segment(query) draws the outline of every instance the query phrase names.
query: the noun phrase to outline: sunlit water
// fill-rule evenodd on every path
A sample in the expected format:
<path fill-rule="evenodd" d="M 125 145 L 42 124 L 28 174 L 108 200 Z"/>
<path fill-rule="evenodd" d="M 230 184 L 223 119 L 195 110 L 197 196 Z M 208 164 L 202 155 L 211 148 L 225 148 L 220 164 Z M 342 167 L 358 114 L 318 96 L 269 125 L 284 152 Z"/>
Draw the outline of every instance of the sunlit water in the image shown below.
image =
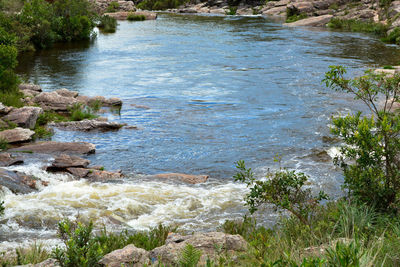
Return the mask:
<path fill-rule="evenodd" d="M 364 108 L 350 96 L 327 89 L 321 82 L 329 65 L 338 64 L 348 66 L 351 74 L 361 74 L 364 68 L 397 63 L 400 59 L 397 47 L 385 45 L 366 35 L 286 27 L 262 17 L 227 17 L 160 15 L 156 21 L 134 22 L 121 22 L 115 34 L 99 34 L 95 42 L 58 47 L 32 55 L 22 55 L 18 72 L 30 80 L 38 83 L 47 91 L 65 87 L 90 96 L 120 97 L 125 102 L 119 115 L 106 115 L 112 120 L 138 126 L 138 130 L 123 129 L 117 132 L 103 133 L 84 133 L 57 130 L 53 139 L 60 141 L 86 141 L 96 144 L 96 154 L 88 158 L 96 165 L 104 165 L 107 170 L 120 169 L 127 175 L 122 183 L 91 184 L 83 180 L 75 181 L 65 175 L 52 175 L 44 173 L 37 164 L 15 168 L 35 175 L 50 182 L 49 186 L 29 195 L 15 195 L 5 191 L 6 214 L 0 229 L 3 247 L 36 239 L 48 240 L 49 244 L 54 244 L 56 222 L 63 218 L 94 220 L 98 225 L 105 224 L 112 229 L 146 229 L 159 223 L 180 225 L 182 230 L 213 230 L 226 219 L 237 218 L 244 214 L 243 198 L 246 188 L 232 180 L 235 160 L 245 159 L 261 178 L 269 168 L 278 168 L 272 158 L 277 154 L 282 155 L 282 166 L 297 169 L 310 175 L 313 188 L 323 189 L 333 196 L 340 195 L 341 173 L 329 162 L 310 156 L 322 151 L 334 152 L 333 144 L 324 143 L 322 138 L 329 135 L 330 117 L 338 112 L 345 113 Z M 144 176 L 161 172 L 175 172 L 208 174 L 212 177 L 206 184 L 190 185 L 148 179 Z M 271 223 L 276 215 L 265 209 L 258 217 L 261 223 Z M 141 105 L 149 108 L 138 108 L 133 105 Z"/>

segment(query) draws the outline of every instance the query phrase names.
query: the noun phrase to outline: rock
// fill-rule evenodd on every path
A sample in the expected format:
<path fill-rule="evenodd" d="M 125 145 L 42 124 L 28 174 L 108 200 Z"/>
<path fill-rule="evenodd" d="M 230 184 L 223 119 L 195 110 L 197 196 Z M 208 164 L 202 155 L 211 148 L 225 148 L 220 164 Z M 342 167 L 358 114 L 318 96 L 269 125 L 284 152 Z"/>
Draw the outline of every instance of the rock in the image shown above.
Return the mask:
<path fill-rule="evenodd" d="M 32 99 L 34 103 L 38 104 L 45 110 L 51 110 L 63 112 L 67 112 L 68 110 L 73 104 L 78 103 L 78 100 L 72 97 L 67 97 L 59 95 L 57 92 L 43 92 L 36 96 Z"/>
<path fill-rule="evenodd" d="M 69 89 L 63 88 L 61 89 L 59 89 L 55 91 L 58 94 L 65 97 L 72 97 L 74 98 L 78 96 L 79 94 L 78 92 L 67 90 Z"/>
<path fill-rule="evenodd" d="M 160 174 L 153 176 L 156 178 L 163 179 L 167 179 L 178 180 L 187 183 L 194 184 L 203 183 L 207 181 L 209 177 L 208 175 L 192 175 L 177 173 L 162 173 L 164 174 Z"/>
<path fill-rule="evenodd" d="M 71 156 L 66 154 L 62 154 L 59 156 L 57 156 L 51 165 L 47 167 L 46 171 L 62 171 L 68 168 L 86 168 L 90 163 L 90 161 L 76 156 Z"/>
<path fill-rule="evenodd" d="M 16 148 L 8 150 L 11 151 L 30 151 L 38 153 L 49 154 L 55 153 L 78 154 L 90 154 L 95 153 L 95 145 L 85 142 L 65 142 L 45 141 L 23 146 Z"/>
<path fill-rule="evenodd" d="M 57 260 L 55 259 L 48 259 L 40 263 L 36 264 L 19 265 L 15 267 L 60 267 Z"/>
<path fill-rule="evenodd" d="M 286 16 L 286 6 L 277 6 L 279 7 L 275 7 L 262 12 L 263 15 L 274 16 Z"/>
<path fill-rule="evenodd" d="M 281 0 L 274 3 L 276 4 L 273 6 L 278 7 L 284 6 L 286 7 L 290 2 L 290 0 Z"/>
<path fill-rule="evenodd" d="M 238 8 L 236 12 L 236 15 L 253 15 L 254 12 L 252 8 Z"/>
<path fill-rule="evenodd" d="M 6 130 L 0 132 L 0 139 L 2 138 L 6 140 L 9 143 L 17 143 L 24 142 L 32 140 L 32 136 L 36 133 L 35 132 L 31 130 L 18 127 L 17 128 Z"/>
<path fill-rule="evenodd" d="M 88 175 L 90 171 L 89 169 L 81 168 L 67 168 L 67 171 L 73 175 L 74 176 L 80 178 L 84 178 L 88 176 L 86 175 Z"/>
<path fill-rule="evenodd" d="M 6 122 L 1 119 L 0 120 L 0 130 L 9 128 L 9 126 Z"/>
<path fill-rule="evenodd" d="M 23 108 L 14 109 L 5 116 L 2 118 L 5 120 L 16 124 L 21 127 L 26 128 L 32 129 L 34 128 L 36 124 L 36 120 L 38 119 L 39 115 L 43 113 L 43 112 L 42 108 L 36 107 L 21 107 Z"/>
<path fill-rule="evenodd" d="M 13 107 L 5 106 L 4 104 L 0 102 L 0 115 L 5 115 L 12 111 L 14 109 Z"/>
<path fill-rule="evenodd" d="M 194 9 L 188 8 L 184 8 L 186 9 L 181 9 L 180 8 L 179 13 L 187 14 L 191 14 L 196 13 L 198 12 Z"/>
<path fill-rule="evenodd" d="M 149 257 L 150 253 L 142 248 L 137 248 L 131 244 L 121 249 L 116 250 L 104 256 L 99 262 L 100 266 L 113 267 L 128 266 L 139 267 L 151 264 Z"/>
<path fill-rule="evenodd" d="M 11 154 L 7 153 L 0 153 L 0 166 L 2 167 L 6 167 L 14 165 L 22 164 L 24 161 L 19 157 L 14 158 Z"/>
<path fill-rule="evenodd" d="M 140 109 L 150 109 L 150 107 L 148 106 L 143 105 L 131 104 L 130 106 Z"/>
<path fill-rule="evenodd" d="M 21 84 L 20 83 L 19 88 L 21 91 L 26 90 L 38 92 L 42 92 L 42 89 L 40 85 L 30 84 Z"/>
<path fill-rule="evenodd" d="M 147 21 L 148 20 L 155 20 L 157 17 L 157 13 L 148 11 L 138 11 L 134 12 L 123 12 L 107 13 L 103 14 L 112 17 L 118 20 L 126 20 L 129 15 L 131 14 L 138 15 L 144 15 Z"/>
<path fill-rule="evenodd" d="M 376 69 L 374 72 L 377 74 L 382 74 L 392 76 L 396 73 L 396 69 Z"/>
<path fill-rule="evenodd" d="M 123 177 L 122 173 L 116 172 L 103 171 L 97 170 L 93 170 L 91 169 L 87 175 L 86 177 L 93 182 L 103 182 L 109 180 L 119 179 Z"/>
<path fill-rule="evenodd" d="M 190 244 L 197 249 L 201 250 L 202 254 L 200 259 L 199 266 L 205 265 L 207 259 L 214 260 L 220 256 L 220 250 L 232 257 L 236 252 L 245 252 L 248 246 L 247 242 L 239 235 L 231 235 L 219 232 L 211 232 L 209 233 L 198 233 L 191 236 L 182 236 L 175 234 L 170 235 L 167 239 L 165 245 L 154 249 L 150 253 L 150 258 L 153 260 L 162 259 L 163 264 L 168 266 L 170 265 L 174 266 L 178 264 L 178 260 L 182 250 L 184 249 L 187 244 Z"/>
<path fill-rule="evenodd" d="M 2 168 L 0 168 L 0 185 L 6 187 L 11 191 L 16 194 L 18 193 L 25 194 L 30 193 L 35 191 L 32 187 L 33 183 L 33 179 L 28 176 L 22 176 L 12 171 L 9 171 Z"/>
<path fill-rule="evenodd" d="M 314 9 L 314 7 L 312 3 L 311 2 L 307 2 L 303 1 L 305 2 L 296 2 L 292 4 L 287 6 L 287 8 L 296 10 L 301 13 L 309 13 L 313 11 Z"/>
<path fill-rule="evenodd" d="M 295 22 L 290 23 L 286 23 L 283 25 L 292 26 L 306 26 L 319 27 L 324 26 L 332 19 L 333 15 L 322 15 L 322 16 L 306 18 Z"/>
<path fill-rule="evenodd" d="M 67 129 L 65 130 L 82 131 L 94 131 L 92 130 L 104 131 L 117 130 L 123 127 L 125 125 L 119 123 L 113 122 L 103 121 L 95 119 L 91 120 L 85 119 L 86 120 L 78 121 L 61 122 L 55 123 L 50 123 L 49 126 L 54 126 L 60 128 Z"/>

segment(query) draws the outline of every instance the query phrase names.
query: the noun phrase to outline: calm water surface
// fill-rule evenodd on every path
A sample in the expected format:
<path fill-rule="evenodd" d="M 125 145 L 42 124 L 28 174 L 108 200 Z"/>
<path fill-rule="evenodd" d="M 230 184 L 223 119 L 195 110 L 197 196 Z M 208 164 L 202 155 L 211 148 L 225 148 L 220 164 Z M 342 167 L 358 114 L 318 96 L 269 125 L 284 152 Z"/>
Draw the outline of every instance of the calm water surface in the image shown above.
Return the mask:
<path fill-rule="evenodd" d="M 57 130 L 53 139 L 60 141 L 87 141 L 96 144 L 97 152 L 88 159 L 109 169 L 122 169 L 127 175 L 126 182 L 119 184 L 89 184 L 84 181 L 72 181 L 68 176 L 43 174 L 36 164 L 20 168 L 50 181 L 50 186 L 37 193 L 22 197 L 6 193 L 7 224 L 1 228 L 6 235 L 3 245 L 27 239 L 52 239 L 56 221 L 64 217 L 74 218 L 78 216 L 102 221 L 111 227 L 121 226 L 143 229 L 161 222 L 178 224 L 184 229 L 213 229 L 227 218 L 239 217 L 246 211 L 241 200 L 247 189 L 232 181 L 235 160 L 243 159 L 261 176 L 270 168 L 276 168 L 272 158 L 277 154 L 282 155 L 282 165 L 303 171 L 310 175 L 314 187 L 323 189 L 335 196 L 340 194 L 341 173 L 329 161 L 322 161 L 316 154 L 333 153 L 333 144 L 323 143 L 323 137 L 329 135 L 330 117 L 340 112 L 345 113 L 364 108 L 349 96 L 326 89 L 321 82 L 329 65 L 339 64 L 348 66 L 350 74 L 361 74 L 364 69 L 380 65 L 397 64 L 400 60 L 399 48 L 382 44 L 377 40 L 361 34 L 333 32 L 318 29 L 290 28 L 261 17 L 231 17 L 160 15 L 156 21 L 134 22 L 120 22 L 116 34 L 99 34 L 96 40 L 90 43 L 58 47 L 31 55 L 24 55 L 20 60 L 19 73 L 31 81 L 39 83 L 47 92 L 64 87 L 91 96 L 120 97 L 124 103 L 120 114 L 108 115 L 109 119 L 137 126 L 138 130 L 123 129 L 117 132 L 103 133 L 84 133 Z M 207 173 L 212 177 L 208 184 L 192 186 L 148 180 L 142 175 L 162 172 Z M 274 219 L 274 214 L 265 212 L 258 214 L 265 223 Z M 135 104 L 149 108 L 138 108 Z"/>

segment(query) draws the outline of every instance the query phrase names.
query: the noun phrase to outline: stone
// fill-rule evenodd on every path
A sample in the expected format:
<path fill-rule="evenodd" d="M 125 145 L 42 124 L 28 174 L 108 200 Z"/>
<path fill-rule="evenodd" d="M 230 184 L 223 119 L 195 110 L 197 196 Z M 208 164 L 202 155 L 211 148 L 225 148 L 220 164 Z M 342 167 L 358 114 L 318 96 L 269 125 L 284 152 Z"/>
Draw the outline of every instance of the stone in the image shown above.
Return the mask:
<path fill-rule="evenodd" d="M 157 17 L 157 13 L 148 11 L 138 11 L 134 12 L 121 12 L 107 13 L 103 14 L 114 18 L 118 20 L 126 20 L 127 18 L 130 14 L 139 15 L 144 15 L 147 21 L 148 20 L 155 20 Z"/>
<path fill-rule="evenodd" d="M 90 161 L 86 159 L 81 158 L 77 156 L 73 156 L 65 154 L 60 154 L 62 155 L 57 156 L 50 166 L 48 166 L 46 170 L 49 171 L 62 171 L 68 168 L 86 168 L 90 163 Z"/>
<path fill-rule="evenodd" d="M 133 104 L 129 105 L 135 108 L 142 109 L 150 109 L 150 107 L 145 105 L 142 105 Z"/>
<path fill-rule="evenodd" d="M 253 9 L 251 8 L 238 8 L 236 12 L 236 15 L 253 15 L 254 13 Z"/>
<path fill-rule="evenodd" d="M 16 194 L 20 193 L 21 194 L 27 194 L 35 191 L 36 190 L 32 188 L 32 185 L 34 185 L 32 177 L 20 175 L 12 171 L 9 171 L 2 168 L 0 168 L 0 185 L 6 187 L 11 191 Z"/>
<path fill-rule="evenodd" d="M 21 91 L 26 90 L 40 92 L 42 92 L 42 89 L 40 85 L 30 84 L 29 84 L 24 83 L 19 85 L 19 88 Z"/>
<path fill-rule="evenodd" d="M 15 267 L 61 267 L 56 259 L 48 259 L 40 263 L 35 264 L 19 265 Z"/>
<path fill-rule="evenodd" d="M 91 169 L 87 175 L 86 177 L 91 181 L 94 182 L 102 182 L 110 180 L 119 179 L 123 177 L 123 176 L 121 173 L 117 172 L 113 172 L 97 170 L 93 170 Z"/>
<path fill-rule="evenodd" d="M 67 97 L 59 95 L 58 93 L 54 91 L 55 92 L 43 92 L 36 96 L 32 99 L 34 103 L 38 104 L 45 110 L 50 110 L 62 112 L 67 112 L 68 110 L 73 104 L 78 103 L 78 100 L 72 97 Z"/>
<path fill-rule="evenodd" d="M 6 115 L 14 109 L 13 107 L 5 106 L 4 104 L 0 102 L 0 115 Z"/>
<path fill-rule="evenodd" d="M 278 7 L 284 6 L 286 7 L 290 2 L 290 0 L 281 0 L 274 3 L 275 5 L 273 6 Z"/>
<path fill-rule="evenodd" d="M 274 16 L 286 16 L 286 6 L 277 6 L 279 7 L 275 7 L 262 12 L 263 15 Z"/>
<path fill-rule="evenodd" d="M 9 127 L 8 123 L 7 123 L 1 119 L 0 120 L 0 130 L 9 128 Z"/>
<path fill-rule="evenodd" d="M 8 151 L 16 151 L 14 152 L 23 151 L 30 151 L 38 153 L 49 154 L 57 153 L 76 154 L 90 154 L 95 153 L 95 145 L 90 143 L 84 142 L 65 142 L 47 141 L 43 141 L 45 142 L 40 142 L 11 149 Z"/>
<path fill-rule="evenodd" d="M 230 256 L 233 256 L 237 253 L 245 252 L 248 247 L 248 243 L 239 235 L 232 235 L 219 232 L 210 232 L 208 233 L 199 233 L 189 236 L 183 236 L 176 234 L 171 234 L 167 239 L 165 245 L 153 249 L 150 253 L 150 258 L 155 261 L 162 258 L 162 263 L 168 266 L 170 265 L 174 266 L 178 264 L 178 260 L 181 253 L 187 244 L 190 244 L 194 247 L 202 252 L 199 264 L 199 266 L 205 265 L 207 259 L 214 260 L 220 256 L 220 251 L 222 251 Z"/>
<path fill-rule="evenodd" d="M 24 162 L 22 158 L 18 157 L 14 157 L 9 153 L 0 153 L 0 166 L 2 167 L 6 167 L 14 165 L 22 164 Z"/>
<path fill-rule="evenodd" d="M 21 127 L 26 128 L 32 129 L 35 127 L 37 119 L 38 119 L 39 115 L 43 113 L 43 109 L 38 107 L 21 107 L 23 108 L 14 109 L 5 116 L 2 118 L 5 120 L 16 124 Z"/>
<path fill-rule="evenodd" d="M 307 2 L 303 1 L 305 2 L 296 2 L 292 4 L 287 6 L 287 8 L 291 9 L 295 9 L 299 11 L 297 12 L 304 13 L 309 13 L 313 11 L 314 9 L 314 7 L 312 3 L 311 2 Z"/>
<path fill-rule="evenodd" d="M 193 184 L 203 183 L 207 181 L 209 177 L 208 175 L 192 175 L 177 173 L 165 173 L 161 174 L 158 174 L 153 177 L 160 179 L 165 179 L 178 180 L 182 182 Z"/>
<path fill-rule="evenodd" d="M 51 123 L 47 125 L 52 126 L 60 128 L 67 130 L 78 131 L 95 131 L 93 130 L 102 131 L 108 131 L 117 130 L 123 127 L 125 125 L 115 122 L 111 122 L 94 119 L 93 120 L 85 119 L 86 120 L 79 121 L 75 121 L 52 123 Z"/>
<path fill-rule="evenodd" d="M 6 130 L 0 132 L 0 138 L 4 139 L 9 143 L 15 143 L 26 142 L 32 140 L 32 136 L 36 133 L 35 132 L 29 129 L 26 129 L 18 127 L 17 128 Z"/>
<path fill-rule="evenodd" d="M 100 266 L 111 267 L 130 266 L 135 267 L 139 267 L 151 264 L 149 257 L 150 253 L 144 249 L 138 248 L 131 244 L 123 248 L 116 250 L 104 256 L 99 262 Z"/>
<path fill-rule="evenodd" d="M 81 168 L 67 168 L 67 171 L 73 175 L 74 176 L 80 178 L 84 178 L 88 176 L 86 175 L 88 175 L 90 171 L 89 169 Z"/>
<path fill-rule="evenodd" d="M 66 97 L 72 97 L 74 98 L 78 96 L 79 94 L 79 93 L 75 91 L 71 91 L 65 88 L 62 88 L 55 91 L 55 92 L 60 95 Z"/>
<path fill-rule="evenodd" d="M 320 27 L 325 26 L 333 17 L 333 15 L 322 15 L 322 16 L 306 18 L 295 22 L 290 23 L 286 23 L 283 25 L 292 26 L 303 26 Z"/>
<path fill-rule="evenodd" d="M 376 69 L 374 72 L 377 74 L 382 74 L 392 76 L 396 73 L 396 69 Z"/>
<path fill-rule="evenodd" d="M 190 14 L 197 13 L 197 10 L 189 8 L 183 8 L 185 9 L 181 9 L 180 8 L 179 13 L 186 14 Z"/>

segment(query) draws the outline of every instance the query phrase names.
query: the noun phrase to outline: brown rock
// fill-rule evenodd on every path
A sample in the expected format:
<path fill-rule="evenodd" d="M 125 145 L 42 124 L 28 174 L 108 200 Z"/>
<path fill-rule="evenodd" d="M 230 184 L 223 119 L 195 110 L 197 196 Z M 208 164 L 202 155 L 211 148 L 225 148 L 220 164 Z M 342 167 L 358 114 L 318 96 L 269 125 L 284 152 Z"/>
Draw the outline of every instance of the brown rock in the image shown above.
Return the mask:
<path fill-rule="evenodd" d="M 107 13 L 103 14 L 114 18 L 118 20 L 126 20 L 129 14 L 140 15 L 144 15 L 146 18 L 146 20 L 155 20 L 157 17 L 157 13 L 148 11 L 138 11 L 134 12 L 123 12 Z"/>
<path fill-rule="evenodd" d="M 44 113 L 43 112 L 42 108 L 36 107 L 21 107 L 23 108 L 14 109 L 6 115 L 3 119 L 10 122 L 14 123 L 21 127 L 33 129 L 35 127 L 36 121 L 40 114 Z"/>
<path fill-rule="evenodd" d="M 65 97 L 70 97 L 74 98 L 78 96 L 79 94 L 79 93 L 75 91 L 71 91 L 65 88 L 61 88 L 63 89 L 59 89 L 55 91 L 58 94 Z"/>
<path fill-rule="evenodd" d="M 197 249 L 201 250 L 202 254 L 200 259 L 199 266 L 204 266 L 208 258 L 209 259 L 214 260 L 219 258 L 221 250 L 231 256 L 232 256 L 236 253 L 245 252 L 248 246 L 247 242 L 239 235 L 231 235 L 219 232 L 212 232 L 208 233 L 198 233 L 191 236 L 182 236 L 175 234 L 170 235 L 167 239 L 165 245 L 154 249 L 150 253 L 150 259 L 162 259 L 163 264 L 174 266 L 178 264 L 179 256 L 187 244 L 190 244 Z"/>
<path fill-rule="evenodd" d="M 9 143 L 17 143 L 24 142 L 32 140 L 32 136 L 36 133 L 35 132 L 31 130 L 18 127 L 17 128 L 6 130 L 0 132 L 0 139 L 2 138 L 6 140 Z"/>
<path fill-rule="evenodd" d="M 14 158 L 11 154 L 7 153 L 0 153 L 0 165 L 1 167 L 5 167 L 15 165 L 22 164 L 23 162 L 22 158 L 18 157 Z"/>
<path fill-rule="evenodd" d="M 15 267 L 60 267 L 57 260 L 55 259 L 48 259 L 40 263 L 34 264 L 20 265 Z"/>
<path fill-rule="evenodd" d="M 112 267 L 129 266 L 136 267 L 140 267 L 146 265 L 150 265 L 149 252 L 143 249 L 135 247 L 135 246 L 131 244 L 121 249 L 116 250 L 104 256 L 99 262 L 100 266 Z"/>
<path fill-rule="evenodd" d="M 25 194 L 30 193 L 35 191 L 33 186 L 33 188 L 32 189 L 32 185 L 34 181 L 31 176 L 24 176 L 12 171 L 10 171 L 0 168 L 0 185 L 6 187 L 11 191 L 14 193 L 18 193 Z"/>
<path fill-rule="evenodd" d="M 177 173 L 162 173 L 164 174 L 160 174 L 153 176 L 156 178 L 163 179 L 167 179 L 178 180 L 187 183 L 194 184 L 203 183 L 207 181 L 209 177 L 208 175 L 192 175 Z"/>
<path fill-rule="evenodd" d="M 62 171 L 68 168 L 86 168 L 90 163 L 90 161 L 76 156 L 72 156 L 65 154 L 61 154 L 61 155 L 56 157 L 52 164 L 52 165 L 47 167 L 47 171 Z"/>
<path fill-rule="evenodd" d="M 79 131 L 95 131 L 93 130 L 102 131 L 106 131 L 117 130 L 123 127 L 125 125 L 120 123 L 104 121 L 96 119 L 91 120 L 85 119 L 86 120 L 78 121 L 74 121 L 64 122 L 52 123 L 48 125 L 68 130 Z"/>
<path fill-rule="evenodd" d="M 272 16 L 286 16 L 286 6 L 279 6 L 277 7 L 276 7 L 263 11 L 262 14 Z"/>
<path fill-rule="evenodd" d="M 118 172 L 114 172 L 95 170 L 89 170 L 89 173 L 87 174 L 87 178 L 92 181 L 95 182 L 101 182 L 109 180 L 119 179 L 123 177 L 124 176 L 120 173 Z"/>
<path fill-rule="evenodd" d="M 72 97 L 67 97 L 59 95 L 57 92 L 43 92 L 33 98 L 32 100 L 36 103 L 40 105 L 45 110 L 52 110 L 56 111 L 67 112 L 68 110 L 73 104 L 78 103 L 78 100 Z"/>
<path fill-rule="evenodd" d="M 67 171 L 73 175 L 74 176 L 80 178 L 84 178 L 88 176 L 86 175 L 88 175 L 90 171 L 89 169 L 81 168 L 67 168 Z"/>
<path fill-rule="evenodd" d="M 30 84 L 21 84 L 20 83 L 19 88 L 21 91 L 26 90 L 40 92 L 42 92 L 42 89 L 40 85 Z"/>
<path fill-rule="evenodd" d="M 295 9 L 299 11 L 297 12 L 304 13 L 309 13 L 313 11 L 314 9 L 314 7 L 312 3 L 311 2 L 307 2 L 303 1 L 305 2 L 296 2 L 292 4 L 287 6 L 290 9 Z"/>
<path fill-rule="evenodd" d="M 55 153 L 78 154 L 90 154 L 95 153 L 95 145 L 85 142 L 69 142 L 71 143 L 65 142 L 46 141 L 44 142 L 40 142 L 29 145 L 27 145 L 9 150 L 10 151 L 30 151 L 38 153 L 50 154 Z"/>
<path fill-rule="evenodd" d="M 286 23 L 283 25 L 292 26 L 303 26 L 320 27 L 324 26 L 334 17 L 331 15 L 324 15 L 320 16 L 307 18 L 290 23 Z"/>

